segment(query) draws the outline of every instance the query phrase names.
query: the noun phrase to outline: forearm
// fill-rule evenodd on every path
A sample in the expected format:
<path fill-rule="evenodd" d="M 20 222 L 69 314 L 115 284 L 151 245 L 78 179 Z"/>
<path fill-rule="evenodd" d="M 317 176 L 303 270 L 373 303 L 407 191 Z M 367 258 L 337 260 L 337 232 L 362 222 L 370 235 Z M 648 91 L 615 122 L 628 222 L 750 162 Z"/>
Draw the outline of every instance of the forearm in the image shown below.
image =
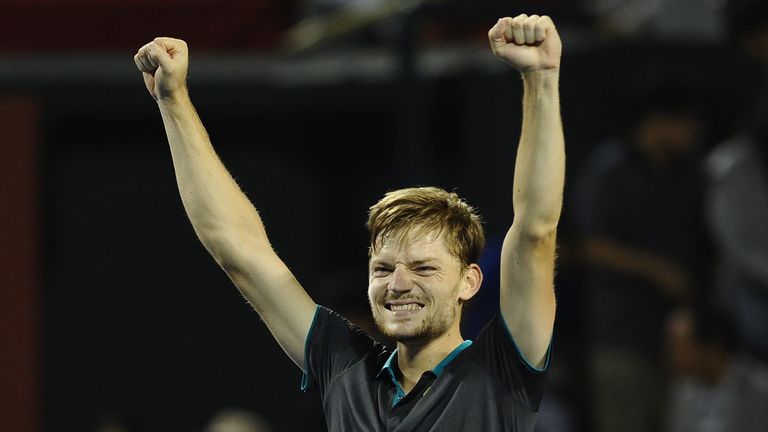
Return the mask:
<path fill-rule="evenodd" d="M 644 250 L 603 237 L 592 236 L 585 239 L 582 251 L 583 259 L 590 265 L 606 270 L 643 279 L 649 282 L 663 294 L 672 300 L 685 300 L 690 294 L 690 278 L 685 268 L 673 261 L 656 253 Z"/>
<path fill-rule="evenodd" d="M 513 202 L 515 213 L 515 224 L 526 233 L 533 235 L 546 235 L 555 231 L 559 220 L 562 204 L 565 170 L 565 158 L 563 130 L 561 121 L 558 84 L 559 80 L 559 69 L 551 69 L 531 72 L 523 74 L 524 87 L 522 131 L 517 153 L 514 180 Z"/>
<path fill-rule="evenodd" d="M 640 250 L 635 247 L 622 244 L 603 237 L 587 237 L 583 243 L 583 258 L 590 264 L 621 273 L 653 279 L 658 268 L 670 266 L 663 259 L 651 253 Z"/>
<path fill-rule="evenodd" d="M 198 236 L 208 250 L 220 264 L 231 254 L 230 248 L 248 241 L 254 241 L 268 247 L 268 242 L 261 219 L 253 206 L 245 196 L 221 162 L 214 150 L 206 131 L 195 110 L 186 92 L 176 99 L 158 102 L 169 143 L 177 182 L 182 201 L 188 216 Z"/>

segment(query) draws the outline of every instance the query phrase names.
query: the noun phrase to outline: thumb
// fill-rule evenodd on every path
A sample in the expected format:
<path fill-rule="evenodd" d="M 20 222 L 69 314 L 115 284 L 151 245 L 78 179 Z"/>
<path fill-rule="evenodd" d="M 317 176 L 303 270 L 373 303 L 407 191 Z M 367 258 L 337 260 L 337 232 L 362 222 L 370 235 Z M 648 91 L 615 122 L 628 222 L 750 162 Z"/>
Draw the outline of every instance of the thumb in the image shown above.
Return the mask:
<path fill-rule="evenodd" d="M 147 47 L 147 52 L 152 62 L 163 68 L 165 71 L 172 67 L 172 59 L 170 55 L 164 46 L 162 46 L 156 42 L 150 42 Z"/>
<path fill-rule="evenodd" d="M 497 22 L 489 31 L 488 36 L 492 47 L 499 47 L 504 45 L 507 43 L 507 39 L 505 37 L 505 31 L 507 27 L 505 18 L 500 18 Z"/>

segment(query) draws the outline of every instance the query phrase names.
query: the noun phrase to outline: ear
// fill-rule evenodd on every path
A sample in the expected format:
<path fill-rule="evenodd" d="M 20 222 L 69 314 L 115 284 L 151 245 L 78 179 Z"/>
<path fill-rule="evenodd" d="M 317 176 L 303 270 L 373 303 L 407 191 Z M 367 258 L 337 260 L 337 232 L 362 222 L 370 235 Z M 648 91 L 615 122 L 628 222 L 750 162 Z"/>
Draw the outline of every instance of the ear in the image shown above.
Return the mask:
<path fill-rule="evenodd" d="M 467 301 L 473 297 L 479 290 L 482 284 L 483 276 L 481 269 L 478 265 L 473 263 L 465 269 L 462 282 L 462 287 L 459 293 L 459 299 L 463 301 Z"/>

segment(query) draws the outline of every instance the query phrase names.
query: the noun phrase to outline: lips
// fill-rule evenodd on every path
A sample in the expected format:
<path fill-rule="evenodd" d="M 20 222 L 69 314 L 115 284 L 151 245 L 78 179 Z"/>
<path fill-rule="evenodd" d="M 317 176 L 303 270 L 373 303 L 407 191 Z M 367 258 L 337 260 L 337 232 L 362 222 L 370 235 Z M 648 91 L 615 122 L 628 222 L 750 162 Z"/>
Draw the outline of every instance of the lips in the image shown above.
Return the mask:
<path fill-rule="evenodd" d="M 395 302 L 386 302 L 384 307 L 389 310 L 395 312 L 400 312 L 417 311 L 423 308 L 425 304 L 421 303 L 412 301 L 397 301 Z"/>

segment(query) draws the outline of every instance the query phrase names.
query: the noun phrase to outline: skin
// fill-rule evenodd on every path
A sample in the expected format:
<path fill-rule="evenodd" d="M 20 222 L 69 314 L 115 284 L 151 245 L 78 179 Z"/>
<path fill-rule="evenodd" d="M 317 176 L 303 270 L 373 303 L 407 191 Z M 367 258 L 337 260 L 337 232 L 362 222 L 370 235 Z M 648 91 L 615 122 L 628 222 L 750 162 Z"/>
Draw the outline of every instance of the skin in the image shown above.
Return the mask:
<path fill-rule="evenodd" d="M 562 44 L 556 29 L 549 16 L 520 15 L 514 18 L 503 18 L 488 32 L 492 50 L 496 56 L 520 71 L 523 79 L 523 124 L 516 159 L 512 201 L 515 217 L 502 245 L 500 301 L 501 314 L 522 354 L 534 368 L 544 366 L 554 324 L 556 304 L 553 286 L 557 227 L 562 206 L 565 165 L 564 139 L 559 107 L 559 73 Z"/>
<path fill-rule="evenodd" d="M 398 377 L 405 391 L 414 387 L 423 372 L 430 369 L 445 357 L 463 341 L 459 328 L 462 304 L 476 294 L 482 281 L 482 272 L 476 264 L 463 268 L 458 258 L 450 253 L 443 235 L 438 236 L 435 232 L 422 233 L 416 228 L 403 234 L 385 239 L 370 259 L 368 296 L 375 322 L 383 334 L 398 342 L 398 365 L 402 376 Z M 418 310 L 392 310 L 409 304 L 417 305 Z"/>
<path fill-rule="evenodd" d="M 188 47 L 184 41 L 171 38 L 156 38 L 139 49 L 134 59 L 161 114 L 169 144 L 179 190 L 186 212 L 201 242 L 257 312 L 288 356 L 305 371 L 304 346 L 316 305 L 272 248 L 258 212 L 242 192 L 219 159 L 189 97 L 187 89 Z M 521 72 L 524 85 L 522 134 L 519 142 L 512 199 L 516 217 L 506 236 L 502 250 L 500 308 L 507 326 L 524 356 L 536 367 L 544 364 L 554 322 L 555 306 L 553 284 L 556 231 L 561 208 L 564 177 L 564 142 L 560 118 L 558 89 L 561 43 L 553 22 L 547 17 L 521 15 L 501 19 L 489 30 L 489 41 L 495 55 Z M 386 276 L 373 267 L 369 290 L 373 312 L 386 331 L 395 336 L 401 349 L 398 362 L 406 392 L 423 372 L 431 369 L 463 340 L 458 331 L 461 302 L 471 297 L 480 286 L 482 275 L 476 264 L 463 268 L 448 252 L 443 239 L 427 236 L 406 237 L 396 244 L 385 239 L 383 248 L 372 258 L 372 263 L 384 260 L 392 268 Z M 425 309 L 411 316 L 387 316 L 386 300 L 411 296 L 424 303 Z M 433 258 L 426 273 L 416 261 Z"/>

